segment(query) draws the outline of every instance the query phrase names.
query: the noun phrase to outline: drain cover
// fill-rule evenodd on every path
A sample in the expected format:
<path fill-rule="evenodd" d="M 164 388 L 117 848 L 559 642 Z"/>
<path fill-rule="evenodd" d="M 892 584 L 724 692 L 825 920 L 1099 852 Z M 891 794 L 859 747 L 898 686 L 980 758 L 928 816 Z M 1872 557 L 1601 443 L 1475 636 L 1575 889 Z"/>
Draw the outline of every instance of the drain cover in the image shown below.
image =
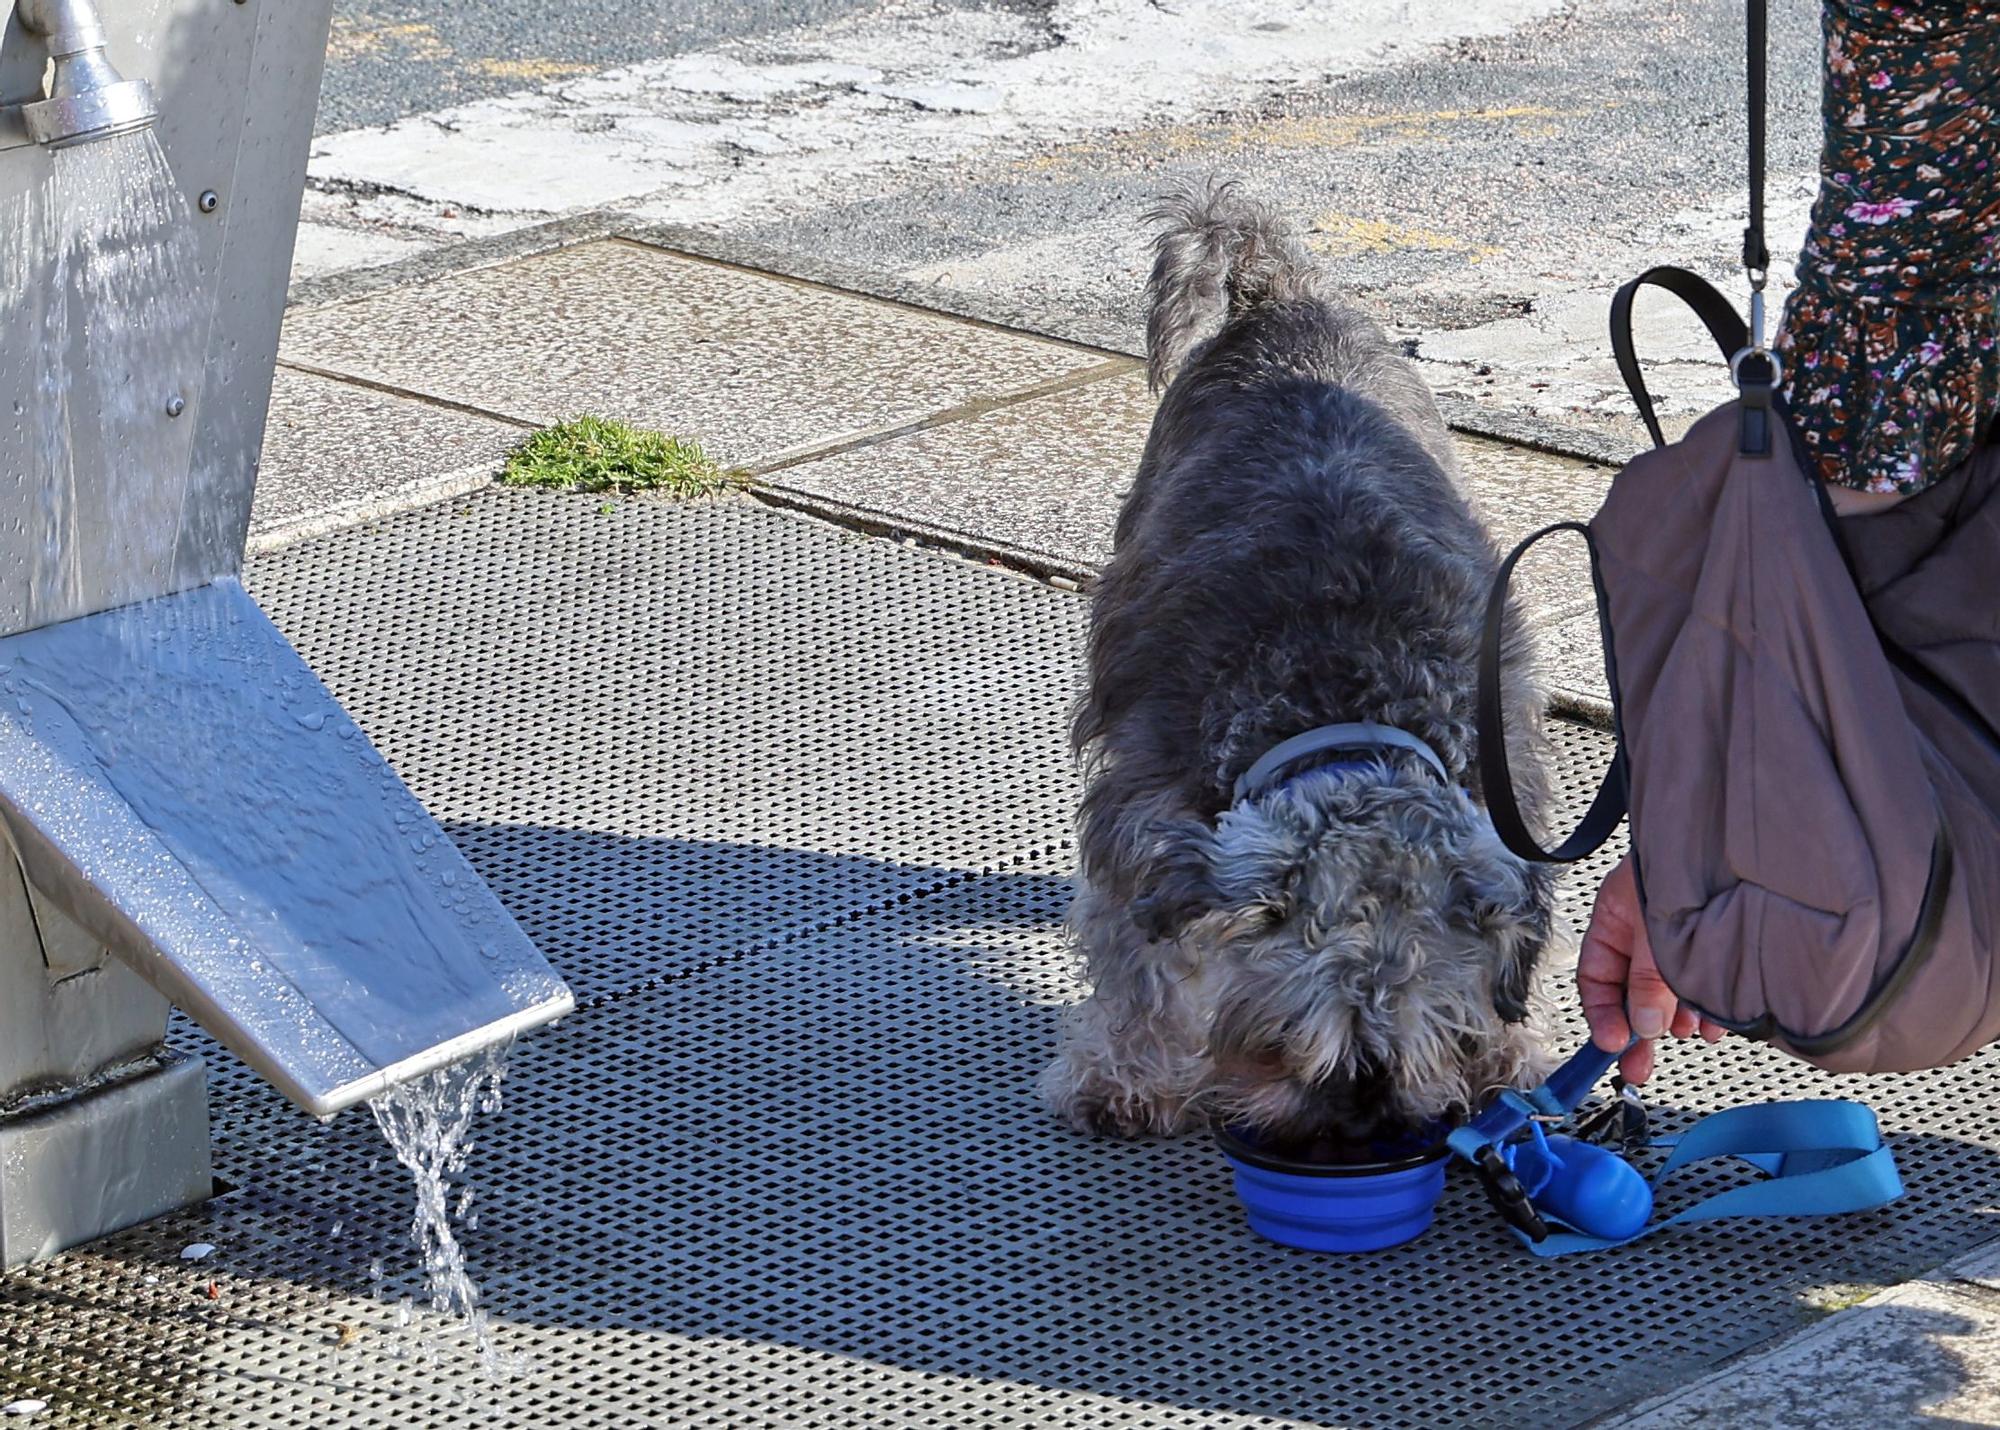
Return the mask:
<path fill-rule="evenodd" d="M 450 1340 L 398 1348 L 392 1306 L 412 1289 L 409 1185 L 365 1116 L 310 1124 L 188 1027 L 177 1037 L 211 1056 L 218 1169 L 239 1191 L 0 1282 L 0 1386 L 50 1401 L 41 1425 L 937 1426 L 1559 1425 L 1604 1414 L 1803 1321 L 1816 1293 L 1908 1277 L 1982 1238 L 2000 1192 L 1989 1056 L 1920 1079 L 1835 1081 L 1743 1044 L 1671 1049 L 1654 1091 L 1670 1122 L 1745 1100 L 1836 1093 L 1872 1099 L 1894 1139 L 1911 1195 L 1889 1211 L 1836 1221 L 1693 1228 L 1623 1252 L 1539 1264 L 1513 1245 L 1464 1176 L 1454 1176 L 1435 1228 L 1414 1246 L 1353 1260 L 1290 1253 L 1252 1237 L 1206 1144 L 1091 1142 L 1049 1123 L 1031 1087 L 1072 980 L 1060 929 L 1073 784 L 1061 742 L 1081 634 L 1076 600 L 1015 579 L 735 504 L 689 509 L 489 495 L 291 550 L 252 572 L 257 593 L 587 1000 L 585 1011 L 524 1043 L 471 1161 L 479 1224 L 465 1239 L 501 1344 L 531 1368 L 496 1385 Z M 1606 754 L 1601 736 L 1561 730 L 1564 787 L 1579 798 Z M 1668 1208 L 1726 1181 L 1719 1173 L 1677 1189 Z M 1587 905 L 1588 871 L 1567 888 L 1573 922 Z M 196 1240 L 219 1248 L 200 1264 L 177 1259 Z"/>

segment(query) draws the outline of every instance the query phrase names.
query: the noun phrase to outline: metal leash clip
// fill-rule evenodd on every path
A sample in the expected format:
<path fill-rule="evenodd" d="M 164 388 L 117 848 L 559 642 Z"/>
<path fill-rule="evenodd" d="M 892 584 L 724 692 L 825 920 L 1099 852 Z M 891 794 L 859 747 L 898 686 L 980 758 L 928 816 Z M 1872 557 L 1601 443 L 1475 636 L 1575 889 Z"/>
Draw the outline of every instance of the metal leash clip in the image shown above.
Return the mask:
<path fill-rule="evenodd" d="M 1572 1132 L 1579 1140 L 1616 1145 L 1625 1156 L 1632 1157 L 1650 1146 L 1650 1115 L 1635 1089 L 1614 1072 L 1611 1079 L 1613 1096 L 1577 1120 Z"/>
<path fill-rule="evenodd" d="M 1730 358 L 1730 374 L 1740 394 L 1739 453 L 1751 456 L 1770 456 L 1775 428 L 1773 402 L 1782 379 L 1783 368 L 1779 357 L 1766 346 L 1766 315 L 1765 292 L 1768 270 L 1751 267 L 1748 271 L 1751 286 L 1749 344 Z"/>
<path fill-rule="evenodd" d="M 1548 1123 L 1568 1120 L 1624 1050 L 1609 1052 L 1587 1043 L 1533 1089 L 1502 1089 L 1482 1110 L 1447 1134 L 1449 1148 L 1476 1169 L 1488 1199 L 1504 1220 L 1530 1243 L 1539 1245 L 1550 1238 L 1552 1221 L 1585 1233 L 1619 1239 L 1638 1232 L 1651 1212 L 1651 1190 L 1642 1177 L 1613 1153 L 1568 1134 L 1545 1132 Z"/>

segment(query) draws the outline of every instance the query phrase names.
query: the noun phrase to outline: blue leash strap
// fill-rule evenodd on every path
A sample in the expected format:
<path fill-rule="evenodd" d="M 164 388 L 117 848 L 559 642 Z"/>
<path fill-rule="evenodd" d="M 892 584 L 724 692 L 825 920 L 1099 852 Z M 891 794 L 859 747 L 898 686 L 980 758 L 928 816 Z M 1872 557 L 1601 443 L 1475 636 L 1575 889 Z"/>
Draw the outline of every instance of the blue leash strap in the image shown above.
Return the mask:
<path fill-rule="evenodd" d="M 1656 1188 L 1681 1167 L 1720 1156 L 1736 1157 L 1766 1173 L 1768 1178 L 1715 1194 L 1621 1241 L 1568 1232 L 1554 1232 L 1540 1244 L 1522 1238 L 1538 1256 L 1551 1257 L 1627 1244 L 1667 1227 L 1732 1217 L 1825 1215 L 1877 1209 L 1899 1198 L 1904 1190 L 1890 1148 L 1883 1142 L 1874 1112 L 1862 1104 L 1840 1099 L 1768 1103 L 1724 1110 L 1701 1120 L 1681 1136 L 1654 1144 L 1674 1149 L 1651 1183 Z"/>
<path fill-rule="evenodd" d="M 1542 1084 L 1526 1092 L 1506 1091 L 1469 1122 L 1449 1133 L 1448 1143 L 1461 1157 L 1476 1163 L 1478 1150 L 1485 1145 L 1504 1143 L 1537 1116 L 1561 1118 L 1574 1111 L 1623 1052 L 1606 1052 L 1588 1043 L 1553 1072 Z"/>
<path fill-rule="evenodd" d="M 1552 1257 L 1628 1244 L 1669 1226 L 1733 1217 L 1822 1215 L 1872 1210 L 1896 1200 L 1904 1191 L 1891 1151 L 1883 1141 L 1874 1112 L 1864 1105 L 1841 1099 L 1766 1103 L 1724 1110 L 1700 1120 L 1680 1136 L 1652 1144 L 1673 1149 L 1650 1185 L 1655 1189 L 1682 1167 L 1719 1157 L 1733 1157 L 1765 1173 L 1765 1179 L 1718 1193 L 1620 1240 L 1552 1228 L 1537 1242 L 1516 1218 L 1516 1211 L 1539 1232 L 1544 1224 L 1522 1208 L 1503 1209 L 1517 1234 L 1537 1256 Z M 1450 1133 L 1447 1141 L 1457 1155 L 1479 1168 L 1535 1119 L 1567 1117 L 1620 1055 L 1586 1045 L 1557 1069 L 1541 1086 L 1525 1092 L 1506 1091 L 1473 1119 Z"/>

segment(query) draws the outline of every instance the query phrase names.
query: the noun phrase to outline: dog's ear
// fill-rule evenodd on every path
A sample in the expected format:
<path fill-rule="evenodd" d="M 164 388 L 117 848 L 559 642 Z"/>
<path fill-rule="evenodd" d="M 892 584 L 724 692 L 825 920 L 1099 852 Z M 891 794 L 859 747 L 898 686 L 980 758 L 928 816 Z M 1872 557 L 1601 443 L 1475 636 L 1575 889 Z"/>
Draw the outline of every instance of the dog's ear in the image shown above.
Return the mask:
<path fill-rule="evenodd" d="M 1152 941 L 1165 941 L 1177 937 L 1189 924 L 1218 907 L 1222 896 L 1214 881 L 1214 833 L 1205 825 L 1192 820 L 1170 819 L 1155 821 L 1150 828 L 1148 853 L 1140 867 L 1141 888 L 1129 907 L 1134 924 Z"/>
<path fill-rule="evenodd" d="M 1537 964 L 1550 939 L 1553 925 L 1554 877 L 1546 867 L 1520 861 L 1490 837 L 1477 843 L 1455 878 L 1452 921 L 1475 930 L 1493 952 L 1492 1002 L 1496 1013 L 1505 1023 L 1520 1023 L 1528 1017 L 1531 990 Z"/>
<path fill-rule="evenodd" d="M 1291 886 L 1301 854 L 1295 838 L 1281 836 L 1258 811 L 1231 810 L 1215 828 L 1201 822 L 1176 820 L 1155 822 L 1142 893 L 1132 901 L 1132 917 L 1141 931 L 1157 941 L 1177 937 L 1199 922 L 1212 937 L 1227 939 L 1283 921 L 1292 906 Z"/>
<path fill-rule="evenodd" d="M 1253 802 L 1232 807 L 1221 816 L 1208 843 L 1212 894 L 1206 914 L 1213 920 L 1217 937 L 1234 938 L 1279 924 L 1291 916 L 1297 904 L 1297 880 L 1313 846 L 1307 825 L 1276 814 L 1268 803 Z"/>

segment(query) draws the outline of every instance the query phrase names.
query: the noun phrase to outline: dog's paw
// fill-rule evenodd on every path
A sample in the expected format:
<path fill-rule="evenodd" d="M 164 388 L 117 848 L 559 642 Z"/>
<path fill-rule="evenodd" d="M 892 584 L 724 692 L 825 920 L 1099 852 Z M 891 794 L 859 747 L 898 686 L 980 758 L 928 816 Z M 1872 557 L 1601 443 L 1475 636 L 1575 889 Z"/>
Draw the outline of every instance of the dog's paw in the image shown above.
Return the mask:
<path fill-rule="evenodd" d="M 1099 1064 L 1065 1054 L 1058 1057 L 1045 1071 L 1040 1082 L 1043 1102 L 1057 1117 L 1079 1132 L 1128 1138 L 1177 1135 L 1191 1126 L 1187 1098 L 1178 1092 L 1146 1086 Z"/>

